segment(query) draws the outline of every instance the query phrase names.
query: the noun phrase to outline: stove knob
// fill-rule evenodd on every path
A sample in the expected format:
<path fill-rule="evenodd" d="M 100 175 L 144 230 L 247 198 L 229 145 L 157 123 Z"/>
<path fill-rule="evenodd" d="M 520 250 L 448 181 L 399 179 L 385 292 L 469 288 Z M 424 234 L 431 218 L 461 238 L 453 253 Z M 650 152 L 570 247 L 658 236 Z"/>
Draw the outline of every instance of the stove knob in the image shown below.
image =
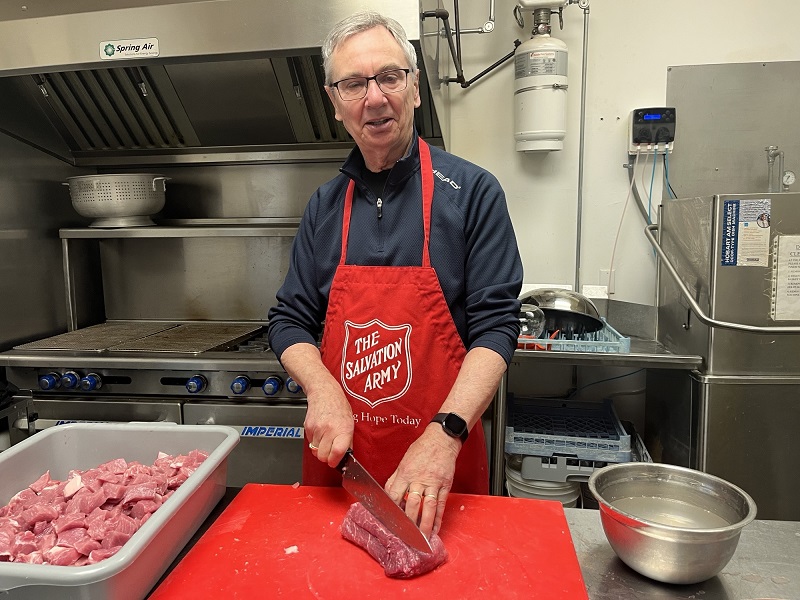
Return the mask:
<path fill-rule="evenodd" d="M 269 376 L 264 382 L 262 389 L 265 395 L 270 396 L 274 395 L 279 392 L 282 387 L 283 383 L 280 377 L 274 376 Z"/>
<path fill-rule="evenodd" d="M 208 384 L 207 379 L 202 375 L 193 375 L 186 383 L 186 388 L 188 392 L 193 394 L 201 392 L 205 390 Z"/>
<path fill-rule="evenodd" d="M 297 393 L 302 392 L 302 388 L 296 381 L 289 377 L 286 382 L 286 388 L 289 392 L 293 393 Z"/>
<path fill-rule="evenodd" d="M 80 381 L 80 386 L 81 390 L 86 391 L 92 391 L 100 389 L 102 386 L 102 381 L 99 375 L 95 373 L 90 373 L 84 377 Z"/>
<path fill-rule="evenodd" d="M 38 377 L 38 382 L 40 389 L 45 390 L 51 390 L 55 389 L 59 387 L 61 382 L 61 376 L 57 373 L 52 372 Z"/>
<path fill-rule="evenodd" d="M 247 376 L 241 375 L 235 378 L 231 384 L 230 388 L 234 394 L 240 395 L 246 392 L 250 389 L 250 380 Z"/>
<path fill-rule="evenodd" d="M 73 389 L 77 388 L 80 382 L 80 376 L 76 372 L 72 371 L 68 371 L 62 375 L 60 382 L 61 387 L 67 389 Z"/>

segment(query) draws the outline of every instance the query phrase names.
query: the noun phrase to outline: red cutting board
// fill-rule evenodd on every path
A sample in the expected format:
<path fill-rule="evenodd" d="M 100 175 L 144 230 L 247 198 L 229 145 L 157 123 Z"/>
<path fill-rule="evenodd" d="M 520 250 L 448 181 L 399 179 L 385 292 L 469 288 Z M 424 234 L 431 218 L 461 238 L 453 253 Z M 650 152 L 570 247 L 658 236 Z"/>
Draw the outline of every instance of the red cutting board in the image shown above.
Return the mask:
<path fill-rule="evenodd" d="M 584 599 L 588 598 L 562 505 L 556 501 L 455 494 L 449 496 L 441 537 L 450 556 L 447 562 L 428 574 L 408 580 L 390 579 L 366 551 L 342 538 L 338 529 L 353 498 L 341 488 L 248 484 L 242 490 L 151 596 L 149 600 L 259 598 L 274 598 L 284 595 L 291 598 L 340 599 L 444 598 L 449 599 L 491 598 L 516 599 Z"/>

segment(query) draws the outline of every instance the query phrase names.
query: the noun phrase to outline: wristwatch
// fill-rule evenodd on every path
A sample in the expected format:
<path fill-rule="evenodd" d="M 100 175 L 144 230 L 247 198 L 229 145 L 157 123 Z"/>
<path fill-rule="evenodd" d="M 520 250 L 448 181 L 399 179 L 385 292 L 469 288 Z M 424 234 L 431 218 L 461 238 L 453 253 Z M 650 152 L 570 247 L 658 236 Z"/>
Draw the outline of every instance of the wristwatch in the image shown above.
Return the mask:
<path fill-rule="evenodd" d="M 466 421 L 457 414 L 452 412 L 450 413 L 438 413 L 432 418 L 431 423 L 437 423 L 441 424 L 444 431 L 447 435 L 460 439 L 462 443 L 466 441 L 468 436 L 468 426 Z"/>

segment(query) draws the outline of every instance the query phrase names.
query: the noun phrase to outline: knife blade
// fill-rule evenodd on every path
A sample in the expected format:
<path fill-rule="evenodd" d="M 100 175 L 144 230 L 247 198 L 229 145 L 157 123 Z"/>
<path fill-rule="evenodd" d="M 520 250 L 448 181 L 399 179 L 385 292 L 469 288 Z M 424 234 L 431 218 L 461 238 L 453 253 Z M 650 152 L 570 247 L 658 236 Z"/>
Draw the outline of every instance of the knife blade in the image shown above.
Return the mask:
<path fill-rule="evenodd" d="M 337 467 L 343 474 L 343 487 L 361 503 L 367 510 L 391 532 L 407 545 L 421 552 L 432 554 L 432 549 L 428 541 L 416 525 L 391 498 L 384 489 L 354 457 L 349 449 Z"/>

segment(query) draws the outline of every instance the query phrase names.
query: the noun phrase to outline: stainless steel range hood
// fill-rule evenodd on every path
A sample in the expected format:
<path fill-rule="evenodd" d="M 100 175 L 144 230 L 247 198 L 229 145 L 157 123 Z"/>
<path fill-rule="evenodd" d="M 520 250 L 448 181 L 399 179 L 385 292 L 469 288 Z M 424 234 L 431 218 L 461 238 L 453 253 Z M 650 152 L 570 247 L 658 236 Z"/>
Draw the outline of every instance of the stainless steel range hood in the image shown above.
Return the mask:
<path fill-rule="evenodd" d="M 338 160 L 353 145 L 348 134 L 335 118 L 324 90 L 319 46 L 333 23 L 360 8 L 372 8 L 399 20 L 405 28 L 420 57 L 422 106 L 417 110 L 416 125 L 423 137 L 445 147 L 448 140 L 446 71 L 451 59 L 435 19 L 420 20 L 421 5 L 415 0 L 373 0 L 361 2 L 302 0 L 128 0 L 111 3 L 105 0 L 43 0 L 29 5 L 0 3 L 0 36 L 4 47 L 0 57 L 0 131 L 79 166 L 98 166 L 120 164 L 255 160 L 273 161 Z M 154 46 L 152 56 L 126 58 L 105 48 L 140 45 L 144 39 Z M 425 9 L 438 8 L 434 0 Z"/>

